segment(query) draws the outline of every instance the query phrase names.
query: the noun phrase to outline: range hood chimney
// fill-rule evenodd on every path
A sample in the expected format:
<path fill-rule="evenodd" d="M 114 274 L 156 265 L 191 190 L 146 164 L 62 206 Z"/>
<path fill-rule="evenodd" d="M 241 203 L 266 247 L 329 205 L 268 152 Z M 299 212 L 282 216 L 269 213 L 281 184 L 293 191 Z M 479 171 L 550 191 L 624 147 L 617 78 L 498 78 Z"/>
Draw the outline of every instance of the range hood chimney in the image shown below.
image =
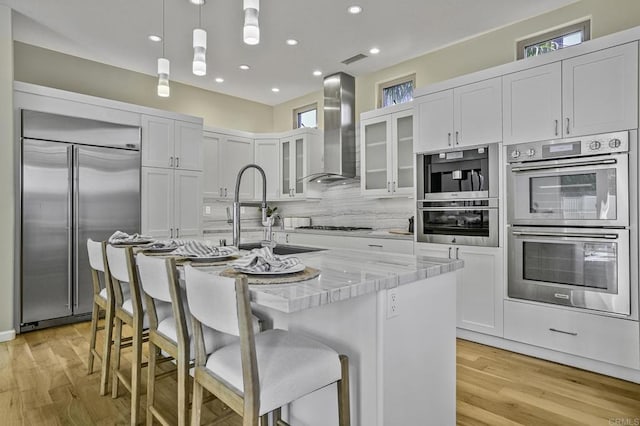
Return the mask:
<path fill-rule="evenodd" d="M 324 172 L 306 177 L 321 183 L 330 183 L 335 181 L 356 178 L 355 112 L 355 77 L 342 72 L 327 76 L 324 80 Z"/>

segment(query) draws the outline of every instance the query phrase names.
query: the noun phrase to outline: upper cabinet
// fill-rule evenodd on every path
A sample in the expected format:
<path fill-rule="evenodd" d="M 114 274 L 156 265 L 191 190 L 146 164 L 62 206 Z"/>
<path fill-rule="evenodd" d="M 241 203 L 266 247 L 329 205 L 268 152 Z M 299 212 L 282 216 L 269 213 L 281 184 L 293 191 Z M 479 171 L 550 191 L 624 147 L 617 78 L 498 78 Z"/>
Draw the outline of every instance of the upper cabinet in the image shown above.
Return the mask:
<path fill-rule="evenodd" d="M 398 195 L 413 195 L 413 105 L 405 105 L 404 110 L 398 106 L 365 113 L 361 115 L 361 150 L 361 184 L 362 194 L 366 196 L 383 197 Z"/>
<path fill-rule="evenodd" d="M 255 163 L 265 171 L 266 181 L 267 201 L 276 200 L 280 198 L 280 187 L 279 183 L 280 171 L 280 140 L 276 138 L 269 138 L 265 139 L 256 139 L 254 143 L 254 151 Z M 262 198 L 262 181 L 259 173 L 255 173 L 255 178 L 254 187 L 256 200 Z"/>
<path fill-rule="evenodd" d="M 250 138 L 207 131 L 203 132 L 204 149 L 204 196 L 223 199 L 233 199 L 235 190 L 235 184 L 239 170 L 246 165 L 254 162 L 254 141 Z M 242 200 L 252 199 L 254 195 L 254 178 L 255 170 L 251 169 L 244 172 L 239 194 Z"/>
<path fill-rule="evenodd" d="M 415 99 L 415 114 L 416 118 L 414 152 L 435 151 L 502 141 L 502 90 L 501 77 L 490 79 L 419 97 Z"/>
<path fill-rule="evenodd" d="M 300 198 L 309 198 L 315 196 L 310 189 L 308 180 L 304 178 L 310 175 L 321 172 L 323 167 L 323 146 L 322 133 L 314 129 L 299 129 L 284 135 L 280 140 L 279 153 L 279 167 L 280 171 L 279 188 L 279 196 L 281 200 Z"/>
<path fill-rule="evenodd" d="M 504 110 L 504 144 L 510 144 L 524 142 L 611 132 L 635 128 L 638 124 L 638 44 L 634 42 L 598 51 L 542 66 L 503 76 Z"/>
<path fill-rule="evenodd" d="M 142 165 L 148 167 L 155 167 L 191 170 L 202 170 L 203 165 L 202 160 L 202 125 L 194 123 L 154 116 L 145 115 L 141 116 L 142 131 Z"/>

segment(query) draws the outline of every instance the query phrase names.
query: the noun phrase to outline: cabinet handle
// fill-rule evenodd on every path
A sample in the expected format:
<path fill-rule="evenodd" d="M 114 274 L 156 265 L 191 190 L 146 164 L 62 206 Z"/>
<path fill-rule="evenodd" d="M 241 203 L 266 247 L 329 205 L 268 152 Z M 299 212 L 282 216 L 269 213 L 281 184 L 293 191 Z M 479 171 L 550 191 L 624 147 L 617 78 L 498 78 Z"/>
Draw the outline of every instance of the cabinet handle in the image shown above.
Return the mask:
<path fill-rule="evenodd" d="M 451 253 L 452 249 L 450 246 L 448 249 L 448 258 L 451 259 Z"/>
<path fill-rule="evenodd" d="M 224 191 L 224 197 L 227 197 L 227 189 L 225 186 Z"/>
<path fill-rule="evenodd" d="M 577 336 L 579 334 L 576 332 L 571 332 L 560 330 L 553 328 L 549 328 L 550 331 L 558 333 L 565 334 L 573 336 Z"/>
<path fill-rule="evenodd" d="M 173 228 L 170 228 L 170 238 L 173 238 Z"/>
<path fill-rule="evenodd" d="M 179 228 L 176 228 L 176 238 L 179 238 Z"/>
<path fill-rule="evenodd" d="M 285 242 L 288 243 L 289 243 L 289 234 L 286 234 L 285 237 Z"/>
<path fill-rule="evenodd" d="M 566 133 L 567 135 L 570 134 L 570 118 L 567 117 L 566 120 Z"/>
<path fill-rule="evenodd" d="M 176 157 L 176 168 L 179 168 L 179 157 Z"/>
<path fill-rule="evenodd" d="M 392 192 L 395 192 L 396 190 L 396 183 L 394 180 L 392 183 Z"/>
<path fill-rule="evenodd" d="M 223 189 L 221 186 L 219 189 L 219 195 L 221 198 L 223 193 Z"/>
<path fill-rule="evenodd" d="M 555 136 L 558 136 L 558 120 L 556 120 L 558 119 L 554 120 L 555 124 L 554 131 Z"/>
<path fill-rule="evenodd" d="M 387 183 L 387 191 L 390 192 L 391 192 L 391 183 L 389 180 Z"/>
<path fill-rule="evenodd" d="M 451 132 L 448 132 L 447 137 L 448 142 L 448 146 L 451 146 Z"/>
<path fill-rule="evenodd" d="M 382 248 L 383 248 L 383 245 L 375 244 L 368 244 L 369 247 Z"/>
<path fill-rule="evenodd" d="M 456 131 L 455 134 L 455 139 L 456 145 L 459 145 L 459 131 Z"/>
<path fill-rule="evenodd" d="M 174 157 L 172 156 L 171 155 L 169 162 L 169 166 L 172 167 L 173 167 L 173 161 Z"/>
<path fill-rule="evenodd" d="M 455 257 L 457 261 L 459 258 L 459 247 L 456 247 Z"/>

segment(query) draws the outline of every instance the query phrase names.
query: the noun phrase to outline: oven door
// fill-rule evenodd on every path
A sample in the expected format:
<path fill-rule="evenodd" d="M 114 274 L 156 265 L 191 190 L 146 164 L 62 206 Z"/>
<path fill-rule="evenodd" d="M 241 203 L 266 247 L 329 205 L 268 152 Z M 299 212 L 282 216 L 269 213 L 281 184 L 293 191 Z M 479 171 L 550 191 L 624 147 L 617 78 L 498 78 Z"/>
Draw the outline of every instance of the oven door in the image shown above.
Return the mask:
<path fill-rule="evenodd" d="M 460 200 L 444 202 L 430 202 L 422 201 L 418 202 L 417 217 L 417 242 L 469 245 L 498 247 L 498 199 L 487 199 L 485 200 Z"/>
<path fill-rule="evenodd" d="M 598 157 L 544 161 L 509 166 L 508 209 L 509 223 L 518 225 L 567 226 L 615 226 L 624 227 L 629 225 L 628 154 L 618 154 Z"/>
<path fill-rule="evenodd" d="M 631 306 L 629 264 L 629 229 L 538 228 L 510 227 L 509 234 L 508 296 L 514 298 L 564 305 L 626 315 L 630 315 Z"/>

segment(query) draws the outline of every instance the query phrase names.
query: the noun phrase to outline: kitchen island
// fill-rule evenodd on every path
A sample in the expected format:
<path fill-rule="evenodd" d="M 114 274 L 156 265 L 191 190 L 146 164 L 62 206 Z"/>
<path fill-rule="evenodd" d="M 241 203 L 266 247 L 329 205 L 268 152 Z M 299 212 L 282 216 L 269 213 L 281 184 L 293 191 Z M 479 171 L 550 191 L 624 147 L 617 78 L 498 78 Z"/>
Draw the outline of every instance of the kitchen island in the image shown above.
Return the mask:
<path fill-rule="evenodd" d="M 305 264 L 322 271 L 317 278 L 292 284 L 252 285 L 250 289 L 253 311 L 264 320 L 266 328 L 282 328 L 303 333 L 326 343 L 350 358 L 351 424 L 365 426 L 434 424 L 441 425 L 455 425 L 455 399 L 456 271 L 464 266 L 461 260 L 347 250 L 326 250 L 295 255 Z M 283 410 L 283 414 L 292 424 L 319 425 L 323 426 L 337 424 L 337 400 L 335 384 L 304 397 Z M 221 269 L 210 267 L 211 273 Z"/>

